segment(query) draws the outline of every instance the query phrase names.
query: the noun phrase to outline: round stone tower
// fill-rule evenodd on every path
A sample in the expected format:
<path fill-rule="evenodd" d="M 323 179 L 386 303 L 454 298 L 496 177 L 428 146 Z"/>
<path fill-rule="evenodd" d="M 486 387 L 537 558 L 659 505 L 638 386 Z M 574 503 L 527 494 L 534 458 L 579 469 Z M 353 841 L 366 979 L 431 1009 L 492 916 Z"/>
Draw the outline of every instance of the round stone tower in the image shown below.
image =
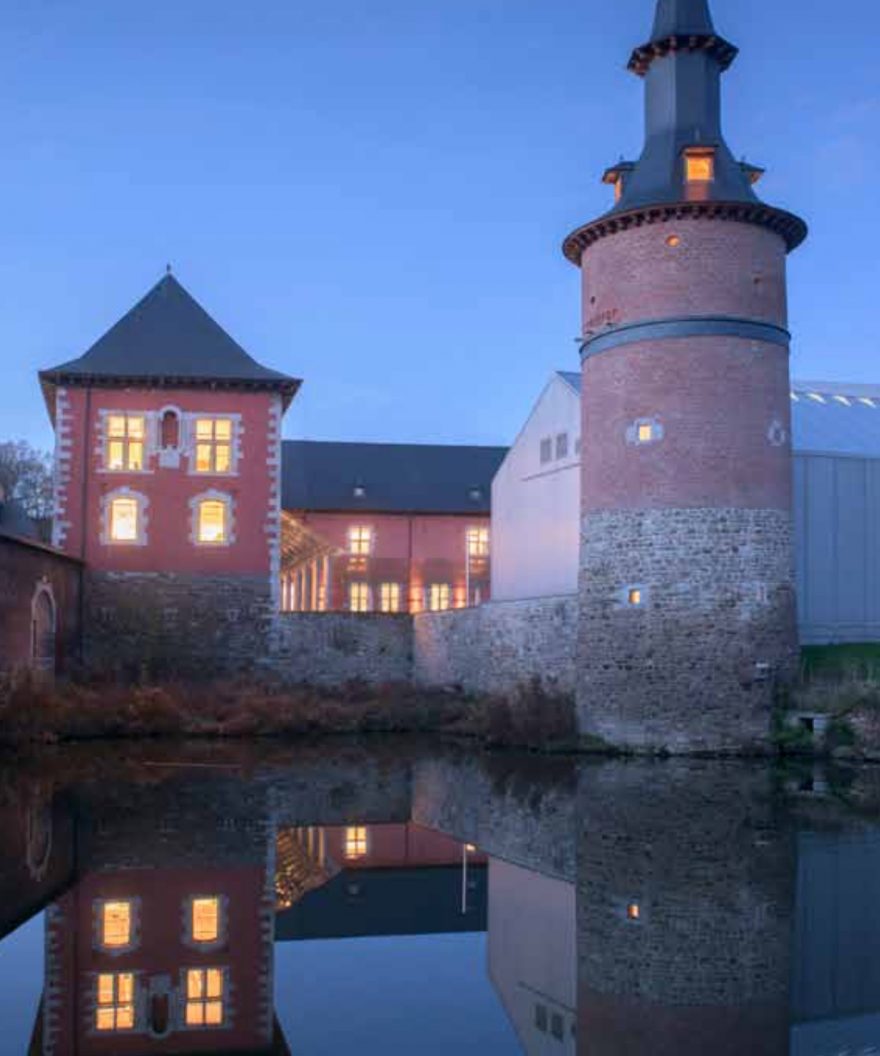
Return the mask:
<path fill-rule="evenodd" d="M 735 750 L 767 742 L 774 687 L 792 674 L 797 655 L 792 532 L 789 354 L 786 299 L 786 255 L 807 236 L 803 220 L 760 202 L 754 190 L 763 170 L 734 159 L 721 132 L 720 80 L 738 50 L 716 33 L 706 0 L 659 0 L 651 41 L 634 51 L 628 67 L 646 83 L 646 144 L 638 162 L 620 162 L 604 175 L 616 194 L 612 211 L 570 234 L 563 251 L 583 275 L 582 514 L 578 707 L 582 731 L 621 745 L 689 750 Z"/>

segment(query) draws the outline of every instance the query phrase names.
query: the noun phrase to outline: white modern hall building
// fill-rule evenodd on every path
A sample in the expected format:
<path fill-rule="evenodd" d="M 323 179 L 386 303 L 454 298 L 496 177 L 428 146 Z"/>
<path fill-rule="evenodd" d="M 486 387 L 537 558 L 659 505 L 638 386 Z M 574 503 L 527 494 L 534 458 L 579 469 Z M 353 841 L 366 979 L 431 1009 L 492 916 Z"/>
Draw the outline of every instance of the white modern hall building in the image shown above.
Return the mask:
<path fill-rule="evenodd" d="M 828 382 L 794 381 L 791 395 L 794 472 L 796 568 L 799 624 L 802 644 L 880 641 L 880 386 Z M 580 506 L 580 408 L 581 374 L 561 371 L 552 374 L 494 478 L 492 489 L 492 600 L 502 601 L 576 594 L 578 578 Z"/>

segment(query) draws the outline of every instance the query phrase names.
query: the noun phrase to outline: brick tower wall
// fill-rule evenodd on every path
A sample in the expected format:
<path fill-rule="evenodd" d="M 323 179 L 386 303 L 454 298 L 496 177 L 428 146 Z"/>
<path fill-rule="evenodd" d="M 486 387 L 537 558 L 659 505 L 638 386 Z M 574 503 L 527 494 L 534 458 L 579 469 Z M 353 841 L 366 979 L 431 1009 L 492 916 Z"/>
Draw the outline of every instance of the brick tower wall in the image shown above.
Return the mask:
<path fill-rule="evenodd" d="M 784 241 L 775 233 L 754 225 L 718 219 L 673 219 L 628 229 L 588 246 L 583 255 L 584 315 L 582 514 L 578 703 L 582 730 L 619 744 L 645 748 L 733 750 L 767 743 L 775 681 L 789 677 L 797 655 L 793 569 L 789 382 Z M 653 428 L 651 442 L 637 443 L 639 423 Z M 641 604 L 630 604 L 629 590 L 639 590 Z"/>

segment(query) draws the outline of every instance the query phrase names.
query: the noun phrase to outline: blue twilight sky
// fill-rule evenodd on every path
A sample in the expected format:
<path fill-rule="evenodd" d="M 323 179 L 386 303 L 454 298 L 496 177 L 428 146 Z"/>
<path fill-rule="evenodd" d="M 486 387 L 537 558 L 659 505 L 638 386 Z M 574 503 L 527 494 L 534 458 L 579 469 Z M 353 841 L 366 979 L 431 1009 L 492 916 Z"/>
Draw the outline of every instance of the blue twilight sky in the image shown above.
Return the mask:
<path fill-rule="evenodd" d="M 503 443 L 511 440 L 549 371 L 577 366 L 578 275 L 559 253 L 563 236 L 607 207 L 609 190 L 598 182 L 605 164 L 637 153 L 641 142 L 641 83 L 622 69 L 630 49 L 648 36 L 654 0 L 172 0 L 5 0 L 0 28 L 0 366 L 0 435 L 48 443 L 50 435 L 34 371 L 79 354 L 147 290 L 171 261 L 180 280 L 254 356 L 307 382 L 287 417 L 286 435 L 342 439 Z M 734 151 L 768 167 L 762 195 L 807 217 L 812 237 L 790 262 L 795 372 L 801 376 L 880 381 L 874 308 L 880 288 L 878 182 L 880 167 L 880 75 L 875 61 L 880 9 L 874 0 L 851 0 L 837 19 L 823 5 L 794 0 L 713 0 L 717 27 L 744 50 L 725 80 L 727 137 Z"/>

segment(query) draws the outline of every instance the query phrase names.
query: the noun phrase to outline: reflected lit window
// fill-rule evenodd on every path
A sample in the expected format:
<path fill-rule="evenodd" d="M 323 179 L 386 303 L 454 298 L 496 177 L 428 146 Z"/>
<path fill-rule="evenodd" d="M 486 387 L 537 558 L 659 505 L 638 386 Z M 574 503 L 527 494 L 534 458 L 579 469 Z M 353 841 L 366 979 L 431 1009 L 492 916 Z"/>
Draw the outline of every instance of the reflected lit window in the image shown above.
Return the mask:
<path fill-rule="evenodd" d="M 627 600 L 629 605 L 636 607 L 643 605 L 644 596 L 641 588 L 630 588 L 627 593 Z"/>
<path fill-rule="evenodd" d="M 232 454 L 233 424 L 230 418 L 205 418 L 196 418 L 195 427 L 195 469 L 198 474 L 226 474 L 232 471 Z"/>
<path fill-rule="evenodd" d="M 349 586 L 349 611 L 355 613 L 368 613 L 370 610 L 370 592 L 369 585 L 365 583 L 351 583 Z"/>
<path fill-rule="evenodd" d="M 639 904 L 632 902 L 627 907 L 627 919 L 633 922 L 638 922 L 641 918 L 641 908 Z"/>
<path fill-rule="evenodd" d="M 380 611 L 384 613 L 398 613 L 401 609 L 401 589 L 399 584 L 395 583 L 384 583 L 380 585 Z"/>
<path fill-rule="evenodd" d="M 229 512 L 228 502 L 217 499 L 205 499 L 198 502 L 197 509 L 197 539 L 199 543 L 210 545 L 223 545 L 229 541 L 229 530 L 228 526 Z"/>
<path fill-rule="evenodd" d="M 357 525 L 349 528 L 348 535 L 348 541 L 349 553 L 358 556 L 366 556 L 371 553 L 373 544 L 373 531 L 370 526 L 362 525 Z"/>
<path fill-rule="evenodd" d="M 134 976 L 130 973 L 102 973 L 98 975 L 95 1025 L 97 1030 L 103 1032 L 131 1030 L 135 1027 Z"/>
<path fill-rule="evenodd" d="M 367 828 L 362 826 L 351 826 L 346 828 L 345 835 L 344 854 L 347 859 L 356 859 L 365 857 L 368 850 L 368 835 Z"/>
<path fill-rule="evenodd" d="M 118 497 L 111 500 L 109 507 L 109 538 L 112 543 L 134 543 L 138 541 L 140 532 L 140 503 L 136 497 Z"/>
<path fill-rule="evenodd" d="M 191 904 L 191 935 L 194 942 L 203 943 L 216 943 L 220 936 L 220 901 L 218 897 L 194 898 Z"/>
<path fill-rule="evenodd" d="M 103 947 L 109 949 L 125 948 L 131 945 L 132 937 L 132 904 L 128 901 L 108 901 L 101 904 L 100 927 L 100 942 Z"/>
<path fill-rule="evenodd" d="M 490 532 L 488 527 L 472 527 L 467 529 L 467 552 L 469 557 L 474 558 L 481 558 L 488 557 L 490 549 Z"/>
<path fill-rule="evenodd" d="M 431 584 L 428 590 L 428 610 L 434 612 L 448 610 L 451 606 L 451 590 L 449 584 L 443 583 L 438 584 Z"/>
<path fill-rule="evenodd" d="M 213 1026 L 221 1026 L 224 1021 L 225 981 L 223 970 L 218 968 L 191 969 L 186 972 L 186 998 L 185 1021 L 188 1027 Z"/>
<path fill-rule="evenodd" d="M 714 180 L 715 170 L 715 158 L 714 151 L 703 149 L 692 149 L 685 152 L 685 165 L 686 179 L 688 183 L 707 182 Z"/>
<path fill-rule="evenodd" d="M 144 467 L 144 456 L 146 427 L 144 414 L 108 414 L 106 422 L 105 468 L 115 471 L 142 471 Z"/>

